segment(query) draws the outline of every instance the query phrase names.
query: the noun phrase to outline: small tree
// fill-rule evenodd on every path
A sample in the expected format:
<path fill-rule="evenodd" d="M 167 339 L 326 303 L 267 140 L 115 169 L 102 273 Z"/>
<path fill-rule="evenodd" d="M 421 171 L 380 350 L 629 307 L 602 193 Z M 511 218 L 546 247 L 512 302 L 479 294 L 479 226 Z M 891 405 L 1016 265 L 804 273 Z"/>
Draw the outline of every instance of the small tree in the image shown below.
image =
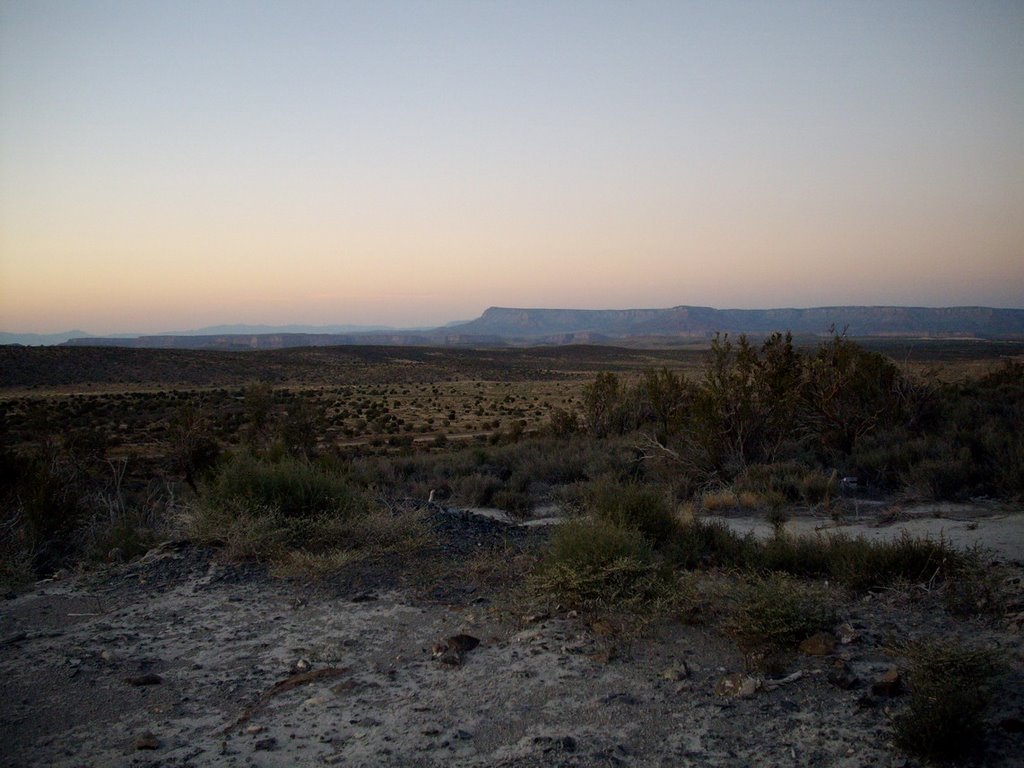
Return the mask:
<path fill-rule="evenodd" d="M 280 428 L 280 436 L 285 448 L 291 455 L 304 458 L 312 458 L 316 455 L 318 439 L 324 422 L 324 414 L 307 396 L 297 395 L 282 420 Z"/>
<path fill-rule="evenodd" d="M 622 411 L 624 392 L 617 376 L 609 372 L 600 372 L 594 382 L 584 387 L 582 396 L 584 408 L 584 417 L 588 430 L 597 437 L 605 437 L 613 433 L 621 433 L 623 424 Z"/>
<path fill-rule="evenodd" d="M 169 442 L 168 453 L 173 470 L 184 477 L 187 484 L 196 492 L 197 488 L 196 481 L 215 464 L 220 454 L 220 447 L 213 435 L 209 420 L 200 408 L 190 403 L 182 407 L 170 422 L 168 433 Z"/>
<path fill-rule="evenodd" d="M 267 382 L 257 382 L 246 387 L 244 394 L 244 409 L 247 422 L 245 430 L 245 439 L 255 448 L 261 446 L 269 438 L 274 401 L 273 390 Z"/>
<path fill-rule="evenodd" d="M 902 376 L 896 365 L 879 353 L 869 352 L 840 334 L 834 334 L 830 341 L 821 345 L 815 357 L 810 361 L 806 373 L 807 412 L 804 419 L 806 427 L 816 437 L 822 451 L 828 455 L 848 455 L 860 438 L 883 426 L 894 424 L 901 415 Z"/>
<path fill-rule="evenodd" d="M 678 375 L 663 367 L 660 371 L 647 370 L 639 386 L 639 392 L 645 411 L 645 419 L 653 422 L 655 426 L 655 437 L 661 443 L 665 443 L 669 437 L 679 431 L 686 413 L 692 402 L 694 396 L 693 387 L 684 375 Z"/>

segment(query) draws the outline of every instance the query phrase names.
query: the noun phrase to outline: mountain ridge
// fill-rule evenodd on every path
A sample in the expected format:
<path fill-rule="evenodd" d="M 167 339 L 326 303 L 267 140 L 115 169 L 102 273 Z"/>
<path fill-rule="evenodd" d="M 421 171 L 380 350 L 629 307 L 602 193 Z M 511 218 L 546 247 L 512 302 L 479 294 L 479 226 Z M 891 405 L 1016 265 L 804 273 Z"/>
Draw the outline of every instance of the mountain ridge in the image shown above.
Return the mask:
<path fill-rule="evenodd" d="M 680 305 L 663 309 L 639 309 L 605 310 L 490 307 L 477 319 L 450 329 L 469 334 L 481 333 L 506 337 L 531 337 L 572 333 L 602 334 L 610 337 L 648 335 L 708 337 L 718 332 L 764 334 L 779 330 L 796 334 L 827 335 L 834 330 L 855 336 L 894 335 L 1013 337 L 1024 335 L 1024 309 L 1006 309 L 976 306 L 935 308 L 896 306 L 841 306 L 802 308 L 744 309 L 717 309 L 710 307 Z"/>
<path fill-rule="evenodd" d="M 353 326 L 282 326 L 291 329 L 310 329 L 306 332 L 286 331 L 260 332 L 275 326 L 223 326 L 178 334 L 157 334 L 134 337 L 89 337 L 69 339 L 64 343 L 74 346 L 116 346 L 153 348 L 228 349 L 267 349 L 330 345 L 499 346 L 641 343 L 652 346 L 712 338 L 717 333 L 763 335 L 786 330 L 798 336 L 821 337 L 837 331 L 855 337 L 884 336 L 899 337 L 1008 339 L 1024 339 L 1024 309 L 976 306 L 946 307 L 871 306 L 859 305 L 803 308 L 731 309 L 681 305 L 669 308 L 589 309 L 489 307 L 475 320 L 449 324 L 432 329 L 373 329 L 326 333 L 320 328 L 349 328 Z M 231 332 L 244 327 L 256 332 Z"/>

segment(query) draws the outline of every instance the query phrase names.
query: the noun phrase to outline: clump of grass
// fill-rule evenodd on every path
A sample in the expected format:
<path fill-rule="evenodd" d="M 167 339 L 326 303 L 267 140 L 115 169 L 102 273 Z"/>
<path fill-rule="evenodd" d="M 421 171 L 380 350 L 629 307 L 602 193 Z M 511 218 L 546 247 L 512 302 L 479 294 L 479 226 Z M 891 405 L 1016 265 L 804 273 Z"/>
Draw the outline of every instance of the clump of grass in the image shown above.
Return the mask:
<path fill-rule="evenodd" d="M 287 522 L 279 517 L 273 509 L 237 501 L 213 503 L 207 500 L 200 500 L 187 511 L 185 517 L 185 528 L 190 537 L 197 541 L 219 547 L 228 559 L 237 561 L 246 560 L 259 560 L 268 561 L 283 557 L 288 550 L 289 531 Z"/>
<path fill-rule="evenodd" d="M 105 519 L 96 521 L 85 534 L 88 541 L 87 552 L 89 559 L 100 562 L 125 562 L 145 553 L 158 542 L 158 530 L 152 519 L 137 510 L 121 510 Z"/>
<path fill-rule="evenodd" d="M 858 593 L 887 587 L 897 583 L 924 584 L 940 584 L 950 582 L 977 561 L 977 554 L 957 549 L 944 540 L 914 538 L 905 533 L 893 541 L 874 541 L 859 537 L 853 538 L 843 535 L 823 536 L 791 536 L 780 530 L 757 548 L 749 565 L 761 571 L 779 571 L 802 577 L 826 577 Z"/>
<path fill-rule="evenodd" d="M 272 562 L 270 571 L 273 576 L 284 579 L 297 578 L 315 578 L 327 576 L 357 561 L 358 557 L 353 551 L 345 549 L 334 549 L 321 553 L 313 553 L 301 550 L 290 550 L 286 551 Z"/>
<path fill-rule="evenodd" d="M 839 535 L 827 536 L 794 536 L 778 526 L 774 535 L 761 542 L 750 534 L 741 536 L 720 521 L 692 519 L 678 524 L 672 536 L 661 549 L 667 560 L 677 567 L 689 569 L 709 567 L 737 568 L 758 574 L 783 573 L 802 578 L 825 578 L 857 592 L 884 588 L 898 583 L 950 585 L 954 598 L 958 590 L 963 593 L 969 587 L 957 587 L 969 576 L 979 571 L 980 555 L 974 551 L 957 549 L 943 539 L 919 539 L 905 534 L 892 541 L 876 541 Z M 995 594 L 979 594 L 966 598 L 991 602 Z M 980 581 L 967 586 L 993 592 Z"/>
<path fill-rule="evenodd" d="M 968 648 L 953 642 L 932 640 L 909 644 L 900 650 L 908 664 L 908 680 L 910 691 L 907 710 L 895 720 L 895 738 L 898 746 L 908 752 L 931 761 L 942 763 L 959 761 L 978 751 L 985 740 L 985 714 L 992 697 L 991 683 L 997 667 L 997 656 L 992 650 Z"/>
<path fill-rule="evenodd" d="M 1007 595 L 1001 583 L 1002 579 L 998 571 L 982 565 L 982 561 L 975 550 L 968 554 L 975 559 L 964 567 L 956 579 L 951 579 L 945 584 L 944 599 L 947 609 L 951 614 L 963 616 L 1002 615 L 1007 608 Z"/>
<path fill-rule="evenodd" d="M 607 520 L 571 520 L 560 526 L 553 535 L 547 552 L 534 577 L 535 586 L 541 591 L 572 607 L 585 610 L 641 610 L 672 599 L 673 582 L 656 563 L 650 543 L 639 531 L 625 529 Z"/>
<path fill-rule="evenodd" d="M 284 517 L 302 518 L 325 512 L 343 516 L 355 511 L 360 501 L 350 482 L 341 475 L 329 473 L 310 461 L 285 456 L 276 461 L 258 458 L 247 452 L 241 451 L 234 454 L 205 485 L 202 490 L 203 497 L 209 504 L 220 505 L 240 502 L 255 506 L 271 508 Z"/>
<path fill-rule="evenodd" d="M 829 473 L 794 462 L 784 462 L 769 464 L 751 464 L 736 478 L 735 485 L 741 499 L 744 494 L 765 500 L 768 506 L 801 503 L 808 506 L 827 504 L 838 488 L 838 477 L 835 472 Z"/>
<path fill-rule="evenodd" d="M 622 484 L 604 481 L 592 484 L 584 496 L 585 509 L 598 518 L 622 529 L 637 531 L 656 546 L 668 541 L 677 528 L 676 517 L 669 496 L 656 486 L 636 484 Z"/>
<path fill-rule="evenodd" d="M 4 513 L 3 526 L 0 530 L 0 552 L 5 562 L 3 568 L 12 582 L 27 580 L 68 564 L 79 551 L 81 541 L 77 531 L 89 515 L 89 503 L 80 462 L 65 451 L 54 448 L 48 451 L 24 456 L 0 451 L 0 500 Z"/>
<path fill-rule="evenodd" d="M 0 587 L 4 588 L 22 585 L 32 581 L 36 574 L 33 569 L 34 553 L 20 524 L 19 516 L 16 510 L 6 512 L 0 524 Z"/>
<path fill-rule="evenodd" d="M 705 491 L 700 497 L 700 502 L 703 509 L 708 512 L 715 512 L 740 509 L 748 511 L 759 509 L 770 503 L 769 497 L 761 491 L 748 488 L 734 487 L 726 487 Z"/>
<path fill-rule="evenodd" d="M 724 628 L 736 641 L 739 647 L 756 666 L 770 661 L 815 633 L 832 629 L 836 620 L 836 598 L 828 588 L 817 584 L 800 581 L 785 574 L 777 573 L 762 577 L 752 577 L 737 589 L 734 604 Z"/>
<path fill-rule="evenodd" d="M 672 538 L 663 549 L 666 559 L 677 567 L 688 569 L 711 567 L 745 567 L 756 560 L 758 548 L 761 546 L 750 533 L 742 537 L 721 521 L 706 521 L 698 519 L 691 519 L 680 524 Z"/>
<path fill-rule="evenodd" d="M 940 584 L 949 582 L 978 564 L 978 555 L 974 552 L 957 549 L 944 539 L 915 538 L 904 532 L 900 537 L 892 541 L 871 541 L 861 538 L 838 536 L 828 539 L 826 547 L 829 573 L 833 578 L 854 590 L 863 591 L 885 587 L 901 581 L 916 584 Z"/>
<path fill-rule="evenodd" d="M 701 505 L 704 510 L 711 512 L 734 509 L 739 506 L 739 500 L 736 494 L 733 490 L 726 488 L 704 492 L 701 497 Z"/>
<path fill-rule="evenodd" d="M 220 545 L 230 559 L 270 562 L 273 572 L 284 575 L 319 575 L 355 561 L 388 553 L 411 551 L 425 545 L 429 538 L 421 513 L 411 509 L 390 510 L 379 506 L 340 475 L 332 474 L 308 462 L 286 459 L 276 462 L 259 460 L 245 454 L 230 461 L 209 483 L 205 492 L 193 507 L 187 523 L 191 534 L 198 540 Z"/>

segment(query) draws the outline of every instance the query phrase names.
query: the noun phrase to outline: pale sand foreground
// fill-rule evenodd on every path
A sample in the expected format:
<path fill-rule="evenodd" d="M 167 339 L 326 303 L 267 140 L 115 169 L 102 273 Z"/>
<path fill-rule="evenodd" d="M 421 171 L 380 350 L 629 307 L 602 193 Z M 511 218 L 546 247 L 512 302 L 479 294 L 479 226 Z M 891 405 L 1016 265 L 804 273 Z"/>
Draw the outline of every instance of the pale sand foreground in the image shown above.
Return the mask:
<path fill-rule="evenodd" d="M 893 665 L 886 647 L 891 638 L 955 634 L 1002 648 L 1009 659 L 1017 697 L 1000 700 L 994 720 L 1023 714 L 1020 635 L 1000 623 L 955 622 L 927 601 L 883 596 L 857 602 L 843 619 L 858 629 L 858 638 L 836 652 L 866 684 L 845 691 L 827 681 L 835 657 L 797 657 L 798 680 L 745 698 L 720 697 L 713 688 L 724 675 L 744 669 L 739 652 L 711 627 L 668 621 L 634 642 L 610 639 L 580 616 L 526 617 L 498 611 L 496 598 L 467 577 L 430 589 L 386 585 L 378 589 L 305 585 L 272 580 L 257 568 L 219 564 L 211 552 L 183 545 L 155 553 L 112 574 L 46 582 L 0 603 L 1 763 L 10 766 L 156 765 L 167 766 L 418 765 L 422 766 L 605 765 L 670 766 L 917 766 L 890 746 L 890 716 L 902 705 L 898 699 L 864 701 L 871 681 Z M 431 655 L 433 642 L 462 631 L 481 639 L 458 667 L 438 663 Z M 1022 746 L 1019 734 L 995 727 L 985 765 L 1015 766 Z M 321 676 L 292 677 L 302 659 Z M 150 685 L 132 685 L 145 673 L 160 677 Z M 274 685 L 290 678 L 295 686 L 277 693 Z"/>

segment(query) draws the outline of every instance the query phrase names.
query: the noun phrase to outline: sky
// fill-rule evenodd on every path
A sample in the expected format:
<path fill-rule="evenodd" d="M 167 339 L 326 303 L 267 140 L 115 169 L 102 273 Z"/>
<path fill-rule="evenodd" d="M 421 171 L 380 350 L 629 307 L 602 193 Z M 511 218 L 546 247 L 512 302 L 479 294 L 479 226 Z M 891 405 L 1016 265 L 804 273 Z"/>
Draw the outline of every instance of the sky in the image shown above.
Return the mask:
<path fill-rule="evenodd" d="M 160 332 L 223 323 L 377 324 L 419 327 L 476 317 L 488 306 L 615 308 L 697 305 L 724 308 L 810 307 L 842 304 L 1024 307 L 1024 4 L 1018 0 L 613 2 L 553 0 L 403 2 L 0 0 L 0 331 Z"/>

